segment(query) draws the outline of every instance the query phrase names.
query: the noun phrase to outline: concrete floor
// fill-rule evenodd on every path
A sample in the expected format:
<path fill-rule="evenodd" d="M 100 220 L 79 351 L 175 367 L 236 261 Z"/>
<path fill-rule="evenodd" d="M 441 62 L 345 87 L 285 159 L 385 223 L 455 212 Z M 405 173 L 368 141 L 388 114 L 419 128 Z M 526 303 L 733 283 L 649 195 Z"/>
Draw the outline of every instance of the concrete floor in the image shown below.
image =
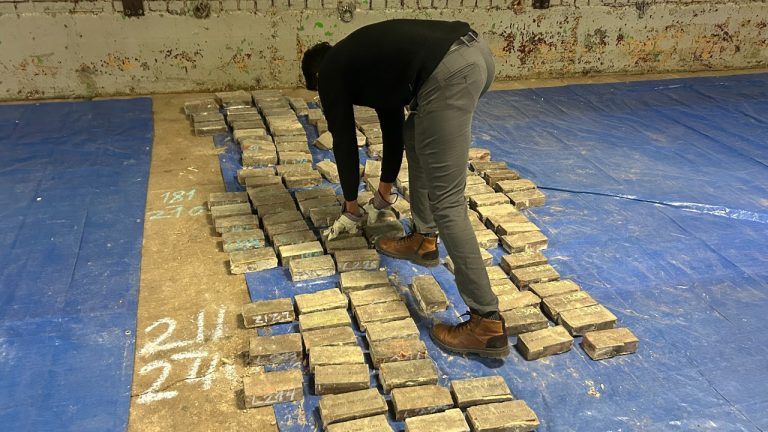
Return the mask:
<path fill-rule="evenodd" d="M 226 265 L 227 257 L 212 232 L 210 222 L 199 206 L 204 206 L 209 193 L 224 191 L 216 150 L 210 137 L 199 138 L 192 135 L 188 122 L 180 109 L 185 101 L 201 96 L 197 94 L 154 95 L 154 143 L 147 199 L 137 326 L 136 356 L 129 424 L 129 431 L 158 431 L 177 430 L 200 431 L 251 430 L 262 432 L 277 431 L 276 422 L 271 408 L 244 410 L 240 405 L 238 395 L 243 375 L 255 370 L 244 366 L 242 352 L 247 349 L 247 331 L 238 326 L 238 312 L 241 305 L 250 300 L 244 277 L 230 275 Z M 532 80 L 494 83 L 493 90 L 556 86 L 569 84 L 617 82 L 713 75 L 709 73 L 590 77 L 575 79 Z M 288 92 L 310 99 L 315 95 L 300 89 Z M 753 70 L 744 73 L 765 72 Z"/>

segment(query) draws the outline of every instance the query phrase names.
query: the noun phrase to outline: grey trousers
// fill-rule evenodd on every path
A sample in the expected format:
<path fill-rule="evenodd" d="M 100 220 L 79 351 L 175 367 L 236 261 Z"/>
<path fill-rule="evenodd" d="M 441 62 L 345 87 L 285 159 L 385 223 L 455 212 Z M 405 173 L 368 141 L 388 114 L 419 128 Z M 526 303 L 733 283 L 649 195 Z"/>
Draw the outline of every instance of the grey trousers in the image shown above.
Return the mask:
<path fill-rule="evenodd" d="M 406 156 L 409 164 L 409 190 L 411 209 L 416 231 L 423 233 L 438 232 L 454 264 L 457 287 L 467 306 L 480 313 L 498 310 L 498 300 L 491 289 L 487 272 L 481 258 L 477 240 L 468 218 L 464 194 L 466 183 L 468 152 L 471 141 L 471 122 L 477 102 L 491 85 L 495 72 L 492 54 L 486 43 L 481 40 L 468 46 L 464 45 L 449 52 L 422 86 L 411 105 L 411 110 L 404 127 Z"/>

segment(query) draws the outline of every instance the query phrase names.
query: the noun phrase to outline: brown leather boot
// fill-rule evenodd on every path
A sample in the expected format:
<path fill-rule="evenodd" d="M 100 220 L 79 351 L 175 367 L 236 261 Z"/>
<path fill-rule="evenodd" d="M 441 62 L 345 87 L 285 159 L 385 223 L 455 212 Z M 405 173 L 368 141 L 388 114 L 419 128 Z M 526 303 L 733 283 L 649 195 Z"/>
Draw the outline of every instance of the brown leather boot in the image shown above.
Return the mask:
<path fill-rule="evenodd" d="M 503 318 L 499 320 L 486 319 L 475 313 L 469 312 L 463 315 L 469 315 L 470 319 L 455 326 L 451 326 L 441 323 L 434 324 L 430 331 L 430 335 L 435 344 L 445 350 L 463 354 L 471 353 L 484 357 L 501 358 L 506 357 L 510 351 L 507 332 Z"/>
<path fill-rule="evenodd" d="M 416 264 L 428 267 L 433 267 L 439 265 L 439 254 L 437 246 L 437 236 L 429 237 L 415 232 L 398 239 L 380 239 L 376 244 L 376 249 L 385 255 L 395 258 L 406 259 Z"/>

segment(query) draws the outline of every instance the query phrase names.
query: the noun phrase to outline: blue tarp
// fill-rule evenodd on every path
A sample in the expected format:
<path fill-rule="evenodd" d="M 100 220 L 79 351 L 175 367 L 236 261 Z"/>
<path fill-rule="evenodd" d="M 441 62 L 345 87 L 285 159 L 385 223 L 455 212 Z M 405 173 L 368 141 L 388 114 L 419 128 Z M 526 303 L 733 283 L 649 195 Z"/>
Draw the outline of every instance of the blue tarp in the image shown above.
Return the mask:
<path fill-rule="evenodd" d="M 47 430 L 92 431 L 124 430 L 128 421 L 143 224 L 152 140 L 152 115 L 151 98 L 111 101 L 0 105 L 0 431 L 34 431 Z"/>
<path fill-rule="evenodd" d="M 383 263 L 399 280 L 446 385 L 451 379 L 498 374 L 505 378 L 516 397 L 526 400 L 541 418 L 540 431 L 767 431 L 768 423 L 768 289 L 768 74 L 490 92 L 482 99 L 475 116 L 473 136 L 476 146 L 489 148 L 496 160 L 503 160 L 546 191 L 547 205 L 526 213 L 551 239 L 546 255 L 564 278 L 571 278 L 617 315 L 621 326 L 630 327 L 641 340 L 638 354 L 599 362 L 591 361 L 575 343 L 572 352 L 528 363 L 514 351 L 504 362 L 447 355 L 430 343 L 426 330 L 430 320 L 417 314 L 406 288 L 413 274 L 430 272 L 439 280 L 454 306 L 437 318 L 457 321 L 464 310 L 451 274 L 443 267 L 427 269 L 384 258 Z M 336 285 L 335 278 L 309 283 L 291 284 L 284 268 L 246 275 L 253 300 L 289 296 Z M 281 430 L 315 430 L 317 398 L 311 395 L 308 387 L 301 411 L 296 403 L 275 406 Z M 287 325 L 277 331 L 298 331 Z M 497 262 L 502 250 L 492 250 Z"/>

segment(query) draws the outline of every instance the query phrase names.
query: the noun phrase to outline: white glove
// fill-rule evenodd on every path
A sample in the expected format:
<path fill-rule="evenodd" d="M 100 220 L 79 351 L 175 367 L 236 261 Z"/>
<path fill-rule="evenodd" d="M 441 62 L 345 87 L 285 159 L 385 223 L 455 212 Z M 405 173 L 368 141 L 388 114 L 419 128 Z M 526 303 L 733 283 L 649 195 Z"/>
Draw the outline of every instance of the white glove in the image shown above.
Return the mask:
<path fill-rule="evenodd" d="M 391 207 L 394 202 L 389 202 L 384 199 L 378 191 L 376 191 L 373 197 L 362 207 L 367 214 L 367 224 L 370 225 L 377 223 L 381 218 L 392 219 L 397 219 L 394 213 L 391 209 Z M 394 199 L 397 199 L 396 195 Z"/>
<path fill-rule="evenodd" d="M 372 225 L 376 223 L 379 217 L 379 215 L 383 210 L 376 209 L 371 200 L 366 204 L 362 207 L 367 217 L 367 222 L 366 220 L 367 225 Z"/>
<path fill-rule="evenodd" d="M 358 232 L 365 219 L 364 220 L 364 215 L 356 216 L 349 213 L 345 212 L 336 220 L 332 226 L 323 232 L 323 235 L 327 237 L 328 240 L 332 240 L 345 233 L 354 234 Z"/>

